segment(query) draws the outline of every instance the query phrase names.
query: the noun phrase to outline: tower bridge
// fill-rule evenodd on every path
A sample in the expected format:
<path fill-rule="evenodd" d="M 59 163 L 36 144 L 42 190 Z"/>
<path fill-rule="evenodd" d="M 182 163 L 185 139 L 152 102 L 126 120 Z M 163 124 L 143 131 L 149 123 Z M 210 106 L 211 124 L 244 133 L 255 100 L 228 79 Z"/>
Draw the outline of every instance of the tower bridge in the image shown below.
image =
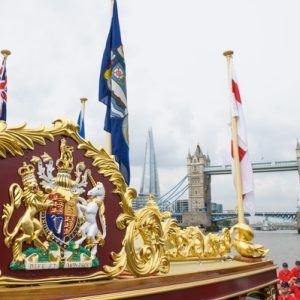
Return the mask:
<path fill-rule="evenodd" d="M 255 212 L 255 216 L 266 217 L 278 218 L 287 221 L 285 220 L 292 221 L 296 221 L 296 212 Z M 216 222 L 219 221 L 227 220 L 237 218 L 237 214 L 235 213 L 213 213 L 212 216 L 212 220 Z M 250 217 L 250 213 L 244 213 L 245 217 Z"/>
<path fill-rule="evenodd" d="M 255 212 L 255 216 L 263 217 L 270 218 L 268 217 L 280 219 L 286 221 L 296 222 L 297 220 L 297 213 L 295 212 Z M 217 222 L 227 220 L 235 219 L 239 216 L 235 213 L 212 213 L 211 215 L 211 219 L 213 222 Z M 183 213 L 179 212 L 173 212 L 172 215 L 178 222 L 179 224 L 183 225 L 183 219 L 182 217 Z M 244 216 L 246 217 L 250 217 L 250 213 L 245 213 Z M 200 224 L 196 224 L 194 225 L 199 225 L 204 223 L 198 223 Z"/>
<path fill-rule="evenodd" d="M 158 204 L 162 211 L 170 210 L 183 226 L 192 225 L 200 225 L 198 224 L 211 225 L 211 221 L 216 221 L 236 218 L 236 214 L 214 214 L 211 210 L 211 176 L 231 174 L 232 170 L 231 165 L 211 165 L 209 156 L 203 154 L 199 145 L 197 145 L 194 155 L 189 152 L 187 158 L 187 175 L 181 180 L 169 191 L 164 195 L 158 198 Z M 252 166 L 254 173 L 298 171 L 300 177 L 300 145 L 297 141 L 296 154 L 296 160 L 283 161 L 261 162 L 253 163 Z M 296 213 L 282 212 L 256 212 L 255 216 L 262 216 L 279 218 L 293 221 L 297 220 Z M 181 200 L 186 191 L 188 193 L 187 200 Z M 249 214 L 244 215 L 249 217 Z"/>
<path fill-rule="evenodd" d="M 252 168 L 254 173 L 276 172 L 289 171 L 297 171 L 298 169 L 298 164 L 297 160 L 293 160 L 289 161 L 282 161 L 266 162 L 252 163 Z M 222 165 L 208 166 L 204 167 L 204 173 L 211 175 L 222 175 L 231 174 L 232 170 L 232 166 L 230 164 L 226 165 Z"/>
<path fill-rule="evenodd" d="M 211 207 L 211 176 L 229 174 L 232 172 L 231 165 L 211 165 L 210 159 L 208 155 L 204 155 L 198 144 L 193 155 L 189 152 L 187 158 L 187 174 L 167 192 L 161 196 L 160 193 L 156 158 L 154 146 L 153 134 L 151 129 L 149 129 L 145 150 L 145 157 L 140 192 L 136 201 L 133 202 L 133 208 L 137 209 L 141 208 L 146 204 L 149 194 L 154 194 L 161 211 L 170 211 L 178 220 L 183 226 L 196 225 L 202 224 L 210 226 L 212 221 L 217 221 L 236 218 L 236 214 L 217 213 L 213 213 Z M 252 163 L 254 173 L 274 172 L 297 171 L 300 177 L 300 145 L 297 141 L 296 154 L 296 160 Z M 279 218 L 294 221 L 296 220 L 296 213 L 282 212 L 256 212 L 255 216 L 262 216 Z M 298 214 L 299 232 L 300 230 L 300 211 Z M 246 212 L 245 216 L 250 216 Z"/>

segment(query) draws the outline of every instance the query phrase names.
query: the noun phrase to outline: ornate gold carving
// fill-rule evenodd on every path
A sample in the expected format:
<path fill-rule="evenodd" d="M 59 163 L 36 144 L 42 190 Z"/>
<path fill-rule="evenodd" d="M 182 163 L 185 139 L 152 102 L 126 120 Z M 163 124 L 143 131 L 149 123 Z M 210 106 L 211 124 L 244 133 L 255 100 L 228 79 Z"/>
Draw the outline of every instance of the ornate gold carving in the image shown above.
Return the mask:
<path fill-rule="evenodd" d="M 46 145 L 46 140 L 53 141 L 55 136 L 62 135 L 72 138 L 78 145 L 78 149 L 85 151 L 84 155 L 93 160 L 93 166 L 97 168 L 99 173 L 108 178 L 115 188 L 113 192 L 120 196 L 120 205 L 123 212 L 118 218 L 116 224 L 120 230 L 126 230 L 125 237 L 122 243 L 122 247 L 119 253 L 112 252 L 113 266 L 103 266 L 104 270 L 84 277 L 52 278 L 40 280 L 30 280 L 29 283 L 48 281 L 56 282 L 68 279 L 68 281 L 85 280 L 116 276 L 126 270 L 137 276 L 144 276 L 161 272 L 169 272 L 169 259 L 190 258 L 223 257 L 230 249 L 230 242 L 227 231 L 220 236 L 211 234 L 205 235 L 196 227 L 191 227 L 183 230 L 179 229 L 175 220 L 171 218 L 169 213 L 160 213 L 154 200 L 151 196 L 146 207 L 137 212 L 132 209 L 131 202 L 136 196 L 136 191 L 131 188 L 126 188 L 125 182 L 115 162 L 102 148 L 96 149 L 89 141 L 82 139 L 78 132 L 78 126 L 69 121 L 55 120 L 52 128 L 46 129 L 42 127 L 36 130 L 27 129 L 26 124 L 16 128 L 8 129 L 5 123 L 0 123 L 0 157 L 5 158 L 8 154 L 23 156 L 26 149 L 34 150 L 34 143 Z M 3 217 L 6 224 L 4 229 L 8 237 L 13 234 L 8 232 L 8 223 L 14 209 L 18 207 L 21 198 L 24 198 L 25 184 L 24 191 L 19 187 L 13 187 L 11 192 L 13 201 L 5 206 L 3 213 Z M 238 250 L 243 243 L 255 247 L 244 231 L 236 227 L 229 232 L 238 232 L 234 244 Z M 8 283 L 25 283 L 28 281 L 1 276 L 0 281 Z M 66 157 L 66 161 L 70 162 L 71 151 L 63 142 L 61 148 Z M 58 163 L 62 171 L 68 171 L 72 166 Z M 41 158 L 45 162 L 52 159 L 46 152 Z M 12 238 L 7 239 L 7 244 L 11 243 Z M 262 249 L 255 249 L 262 255 Z M 254 250 L 251 255 L 258 255 Z"/>
<path fill-rule="evenodd" d="M 73 169 L 73 147 L 67 146 L 66 144 L 66 140 L 64 139 L 61 140 L 60 149 L 60 153 L 61 153 L 60 157 L 57 161 L 56 164 L 58 172 L 63 173 L 65 173 L 70 174 Z"/>
<path fill-rule="evenodd" d="M 211 233 L 204 235 L 202 231 L 197 227 L 192 226 L 182 229 L 178 227 L 174 227 L 169 237 L 166 242 L 167 255 L 173 260 L 197 259 L 214 258 L 224 258 L 226 254 L 230 253 L 231 243 L 231 239 L 229 231 L 226 227 L 222 231 L 222 235 L 213 234 Z"/>
<path fill-rule="evenodd" d="M 234 236 L 233 246 L 240 255 L 244 257 L 255 258 L 261 258 L 266 256 L 269 251 L 269 250 L 258 244 L 253 244 L 252 239 L 253 241 L 254 234 L 252 228 L 246 224 L 239 223 L 235 225 L 230 229 L 231 234 L 236 233 L 235 238 Z"/>
<path fill-rule="evenodd" d="M 277 285 L 268 285 L 268 286 L 261 288 L 261 289 L 249 292 L 246 297 L 245 300 L 256 299 L 273 300 L 277 299 L 276 286 Z"/>
<path fill-rule="evenodd" d="M 14 156 L 18 155 L 20 156 L 24 155 L 24 150 L 28 149 L 33 150 L 34 148 L 34 143 L 39 143 L 37 144 L 45 145 L 46 141 L 44 140 L 47 139 L 53 142 L 53 135 L 42 127 L 34 130 L 26 128 L 26 123 L 18 127 L 10 129 L 7 128 L 7 124 L 4 122 L 0 122 L 0 157 L 6 158 L 8 152 L 9 153 Z"/>
<path fill-rule="evenodd" d="M 217 234 L 209 233 L 205 236 L 198 227 L 189 227 L 182 229 L 176 226 L 173 227 L 169 237 L 166 240 L 166 255 L 172 260 L 198 259 L 215 258 L 224 258 L 231 252 L 231 248 L 234 247 L 241 256 L 249 258 L 261 258 L 266 256 L 269 250 L 258 244 L 253 244 L 252 241 L 254 236 L 252 228 L 245 224 L 237 224 L 230 229 L 224 228 L 222 230 L 222 234 Z M 233 243 L 231 237 L 235 233 Z"/>
<path fill-rule="evenodd" d="M 93 179 L 90 170 L 86 168 L 83 162 L 78 163 L 75 170 L 76 180 L 72 180 L 73 162 L 73 146 L 68 146 L 64 137 L 60 141 L 60 157 L 56 163 L 58 172 L 55 178 L 53 174 L 53 159 L 45 152 L 41 157 L 33 156 L 31 161 L 37 165 L 37 174 L 41 181 L 41 185 L 44 190 L 45 194 L 40 190 L 36 179 L 34 166 L 25 162 L 18 170 L 24 186 L 24 193 L 16 183 L 10 185 L 12 205 L 6 204 L 3 211 L 5 221 L 4 226 L 5 243 L 9 248 L 15 235 L 21 230 L 21 235 L 15 239 L 13 246 L 13 260 L 10 265 L 11 270 L 26 270 L 89 267 L 99 266 L 99 261 L 96 256 L 98 245 L 103 245 L 106 234 L 106 227 L 103 202 L 105 191 L 103 184 Z M 14 207 L 19 208 L 23 195 L 25 196 L 30 187 L 30 199 L 42 195 L 47 205 L 42 209 L 32 201 L 24 201 L 27 210 L 24 217 L 20 219 L 12 234 L 8 230 L 8 226 Z M 87 193 L 87 200 L 80 196 L 84 192 L 87 185 L 88 175 L 93 187 Z M 34 243 L 22 253 L 22 245 L 24 241 L 29 244 Z M 38 238 L 43 233 L 48 241 L 43 242 Z M 99 229 L 97 223 L 98 214 L 103 233 Z M 73 240 L 80 229 L 81 235 L 79 239 Z M 41 212 L 40 216 L 41 224 L 36 216 L 37 212 Z M 31 206 L 37 206 L 37 210 L 32 211 Z"/>
<path fill-rule="evenodd" d="M 228 255 L 231 251 L 231 237 L 230 232 L 228 228 L 223 228 L 222 230 L 222 234 L 220 235 L 210 233 L 204 237 L 205 245 L 205 249 L 204 256 L 207 257 L 218 257 L 223 258 L 227 253 Z"/>
<path fill-rule="evenodd" d="M 13 260 L 16 262 L 23 262 L 25 257 L 22 253 L 22 246 L 24 242 L 29 243 L 33 242 L 35 246 L 47 250 L 48 248 L 48 242 L 42 242 L 39 238 L 42 234 L 42 226 L 39 220 L 35 217 L 38 212 L 45 210 L 50 206 L 51 202 L 49 202 L 43 192 L 39 188 L 34 173 L 34 169 L 33 165 L 28 165 L 24 162 L 22 167 L 19 168 L 18 172 L 22 179 L 24 190 L 19 185 L 15 183 L 10 186 L 9 192 L 11 204 L 4 204 L 2 220 L 3 218 L 4 220 L 3 232 L 5 236 L 5 243 L 7 247 L 13 246 Z M 26 210 L 22 217 L 21 217 L 13 231 L 14 232 L 9 232 L 8 228 L 9 222 L 14 211 L 20 207 L 22 200 L 23 200 Z"/>
<path fill-rule="evenodd" d="M 113 193 L 117 193 L 121 199 L 120 205 L 123 212 L 118 218 L 116 224 L 120 230 L 126 230 L 126 234 L 122 243 L 122 247 L 119 253 L 112 253 L 113 266 L 104 266 L 104 271 L 108 277 L 112 277 L 117 275 L 127 268 L 131 272 L 137 276 L 153 274 L 159 272 L 167 272 L 169 268 L 169 260 L 164 254 L 164 242 L 170 232 L 176 223 L 173 219 L 168 219 L 163 228 L 162 221 L 171 215 L 167 213 L 161 214 L 153 199 L 151 198 L 146 208 L 137 213 L 134 212 L 131 206 L 131 202 L 136 196 L 136 191 L 131 188 L 126 188 L 125 182 L 114 161 L 102 148 L 98 149 L 93 146 L 89 141 L 82 139 L 78 132 L 78 126 L 69 121 L 57 120 L 53 123 L 53 127 L 49 129 L 42 127 L 36 130 L 27 129 L 25 125 L 11 129 L 7 129 L 6 124 L 1 122 L 0 129 L 0 157 L 6 157 L 7 153 L 14 155 L 24 155 L 24 150 L 29 149 L 34 150 L 34 143 L 45 145 L 46 139 L 53 141 L 55 136 L 60 134 L 70 137 L 78 143 L 78 149 L 85 151 L 85 156 L 92 159 L 93 165 L 97 168 L 99 173 L 108 178 L 115 188 Z M 61 145 L 62 155 L 70 162 L 71 152 L 63 142 Z M 9 216 L 13 212 L 14 206 L 8 204 L 4 210 L 7 217 L 3 218 L 8 220 Z M 70 169 L 72 165 L 66 165 L 58 160 L 56 165 L 64 172 Z M 139 250 L 133 253 L 138 235 L 141 239 L 142 243 Z M 103 277 L 104 273 L 98 272 L 90 276 L 86 276 L 86 279 Z M 42 157 L 44 162 L 51 160 L 51 158 L 46 152 Z M 6 281 L 14 282 L 14 278 L 7 278 Z M 37 163 L 39 158 L 34 157 L 33 162 Z M 99 209 L 103 213 L 104 206 Z"/>
<path fill-rule="evenodd" d="M 266 287 L 265 287 L 263 291 L 266 300 L 272 300 L 276 299 L 277 294 L 276 289 L 276 285 L 271 285 Z"/>
<path fill-rule="evenodd" d="M 203 235 L 199 228 L 195 227 L 188 227 L 184 229 L 180 229 L 177 225 L 171 233 L 169 237 L 166 241 L 166 247 L 167 251 L 166 252 L 168 256 L 172 259 L 184 259 L 193 257 L 197 259 L 203 255 L 204 251 L 204 244 Z"/>
<path fill-rule="evenodd" d="M 117 224 L 120 229 L 127 227 L 126 234 L 123 244 L 124 247 L 119 254 L 113 254 L 113 258 L 115 262 L 114 267 L 106 267 L 106 272 L 113 274 L 125 270 L 125 266 L 128 271 L 137 276 L 142 276 L 154 274 L 159 272 L 166 273 L 169 271 L 169 260 L 165 253 L 164 242 L 177 223 L 171 219 L 167 219 L 167 220 L 163 227 L 163 220 L 170 217 L 170 213 L 160 213 L 157 205 L 152 195 L 150 195 L 146 206 L 137 212 L 134 212 L 131 207 L 131 202 L 136 196 L 136 191 L 133 189 L 127 189 L 125 196 L 126 201 L 122 203 L 122 206 L 124 213 L 120 215 L 117 221 Z"/>

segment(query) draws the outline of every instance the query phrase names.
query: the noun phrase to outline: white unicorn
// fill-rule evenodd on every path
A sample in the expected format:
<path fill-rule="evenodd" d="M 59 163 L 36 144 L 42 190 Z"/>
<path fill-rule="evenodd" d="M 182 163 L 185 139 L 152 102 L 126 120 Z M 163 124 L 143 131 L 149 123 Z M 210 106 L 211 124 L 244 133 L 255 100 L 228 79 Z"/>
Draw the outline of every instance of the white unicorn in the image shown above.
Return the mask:
<path fill-rule="evenodd" d="M 83 197 L 78 197 L 77 210 L 78 208 L 78 216 L 80 220 L 84 219 L 84 223 L 81 225 L 80 230 L 82 236 L 79 240 L 75 241 L 76 245 L 81 245 L 84 241 L 88 239 L 88 243 L 85 248 L 91 248 L 91 254 L 96 257 L 97 251 L 97 244 L 103 244 L 106 236 L 106 222 L 104 214 L 105 208 L 103 200 L 105 196 L 105 190 L 103 185 L 101 182 L 97 182 L 93 188 L 86 193 L 89 197 L 87 201 Z M 102 234 L 99 229 L 97 223 L 97 216 L 99 210 L 99 217 L 102 229 Z"/>

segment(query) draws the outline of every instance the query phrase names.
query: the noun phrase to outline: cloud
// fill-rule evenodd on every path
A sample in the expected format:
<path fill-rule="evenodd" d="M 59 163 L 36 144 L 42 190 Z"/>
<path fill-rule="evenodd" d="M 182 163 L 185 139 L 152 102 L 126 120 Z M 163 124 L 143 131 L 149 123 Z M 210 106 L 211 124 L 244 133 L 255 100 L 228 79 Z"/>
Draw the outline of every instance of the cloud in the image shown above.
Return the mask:
<path fill-rule="evenodd" d="M 229 137 L 226 65 L 222 52 L 229 48 L 235 49 L 235 65 L 241 89 L 248 128 L 250 150 L 253 160 L 295 160 L 295 141 L 300 131 L 299 114 L 300 87 L 298 83 L 300 66 L 299 54 L 300 44 L 297 38 L 300 22 L 298 15 L 300 4 L 295 0 L 286 5 L 281 0 L 247 1 L 230 0 L 225 2 L 219 0 L 203 1 L 192 0 L 187 3 L 177 0 L 154 1 L 138 0 L 118 1 L 121 27 L 127 66 L 127 73 L 132 171 L 132 185 L 139 188 L 147 129 L 153 127 L 162 193 L 166 191 L 186 174 L 185 159 L 189 148 L 193 151 L 198 141 L 205 153 L 209 152 L 213 165 L 229 161 Z M 79 97 L 85 96 L 89 99 L 86 114 L 87 137 L 98 146 L 106 144 L 103 130 L 104 106 L 97 101 L 100 63 L 109 27 L 110 1 L 48 0 L 43 1 L 33 0 L 21 1 L 11 0 L 1 3 L 0 47 L 12 49 L 13 54 L 8 61 L 9 91 L 8 122 L 11 127 L 26 120 L 32 127 L 42 123 L 49 124 L 58 117 L 76 120 L 80 109 Z M 281 209 L 294 210 L 298 187 L 297 174 L 276 173 L 257 177 L 258 208 L 267 210 L 275 204 Z M 231 177 L 213 177 L 213 200 L 223 202 L 228 209 L 234 207 Z"/>

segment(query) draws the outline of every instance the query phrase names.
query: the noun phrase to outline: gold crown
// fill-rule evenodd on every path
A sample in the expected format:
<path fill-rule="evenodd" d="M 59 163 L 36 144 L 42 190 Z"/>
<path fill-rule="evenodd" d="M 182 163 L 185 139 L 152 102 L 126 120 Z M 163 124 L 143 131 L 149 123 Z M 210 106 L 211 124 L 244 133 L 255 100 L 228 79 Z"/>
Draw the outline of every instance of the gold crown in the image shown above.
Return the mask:
<path fill-rule="evenodd" d="M 34 174 L 35 170 L 33 165 L 32 164 L 28 164 L 25 162 L 23 162 L 23 165 L 18 169 L 18 173 L 21 177 L 23 182 L 28 180 L 29 179 L 35 178 Z"/>
<path fill-rule="evenodd" d="M 60 147 L 60 153 L 61 153 L 60 157 L 56 162 L 57 169 L 59 173 L 66 173 L 70 174 L 73 169 L 73 148 L 72 146 L 68 146 L 66 145 L 66 141 L 64 138 L 61 140 Z"/>

